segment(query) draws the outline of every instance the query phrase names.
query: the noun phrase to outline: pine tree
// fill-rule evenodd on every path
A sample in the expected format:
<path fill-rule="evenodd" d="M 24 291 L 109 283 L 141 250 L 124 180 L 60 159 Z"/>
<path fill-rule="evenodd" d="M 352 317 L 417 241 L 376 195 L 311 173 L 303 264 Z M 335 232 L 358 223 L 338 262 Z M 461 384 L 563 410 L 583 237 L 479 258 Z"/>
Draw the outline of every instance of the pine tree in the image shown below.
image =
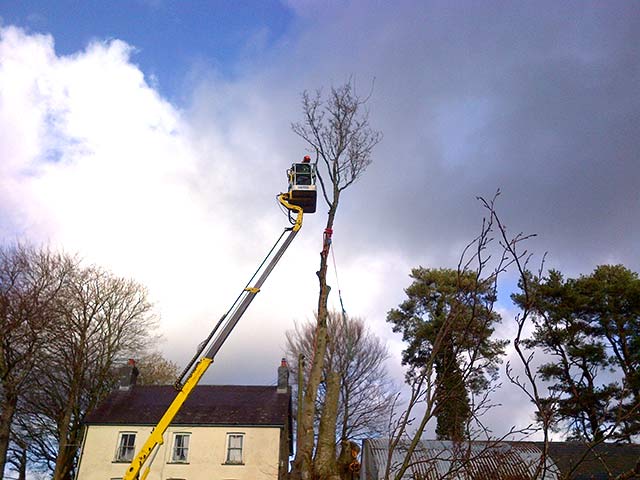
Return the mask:
<path fill-rule="evenodd" d="M 408 376 L 423 367 L 431 358 L 435 358 L 435 370 L 437 378 L 436 410 L 437 422 L 436 432 L 439 438 L 459 441 L 465 438 L 466 427 L 471 414 L 470 394 L 486 390 L 497 372 L 497 364 L 507 342 L 491 339 L 495 325 L 501 318 L 492 308 L 495 298 L 494 283 L 489 279 L 480 279 L 475 272 L 449 269 L 426 269 L 421 267 L 412 270 L 411 275 L 413 282 L 405 291 L 408 297 L 398 308 L 390 311 L 387 317 L 395 332 L 401 332 L 407 345 L 403 353 L 403 363 L 409 367 Z"/>
<path fill-rule="evenodd" d="M 565 279 L 559 271 L 551 270 L 545 278 L 530 278 L 531 308 L 535 318 L 535 331 L 527 346 L 540 347 L 553 357 L 553 361 L 541 365 L 538 370 L 544 380 L 551 382 L 550 390 L 557 406 L 557 419 L 573 440 L 600 441 L 613 429 L 616 437 L 627 440 L 640 431 L 640 421 L 635 413 L 640 405 L 640 283 L 637 274 L 620 265 L 597 267 L 592 274 L 574 279 Z M 618 382 L 602 380 L 603 374 L 611 370 L 618 371 L 622 380 Z M 524 300 L 522 295 L 514 295 L 514 301 L 522 307 Z"/>

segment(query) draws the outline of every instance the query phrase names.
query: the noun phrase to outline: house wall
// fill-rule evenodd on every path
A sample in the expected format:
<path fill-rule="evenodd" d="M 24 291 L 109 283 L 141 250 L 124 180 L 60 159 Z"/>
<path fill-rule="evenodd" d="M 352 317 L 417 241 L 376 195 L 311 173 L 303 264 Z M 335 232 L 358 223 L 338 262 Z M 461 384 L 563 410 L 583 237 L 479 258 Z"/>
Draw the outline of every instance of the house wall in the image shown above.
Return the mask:
<path fill-rule="evenodd" d="M 194 480 L 226 479 L 233 480 L 257 480 L 278 479 L 279 475 L 281 429 L 276 427 L 264 427 L 172 426 L 166 432 L 164 438 L 165 442 L 159 448 L 148 479 L 153 480 L 183 479 Z M 136 453 L 149 436 L 152 427 L 132 426 L 100 426 L 90 425 L 87 429 L 79 466 L 77 480 L 101 480 L 122 478 L 129 463 L 115 461 L 120 432 L 136 432 L 135 449 Z M 243 465 L 231 465 L 225 464 L 227 452 L 227 433 L 244 433 Z M 189 450 L 187 463 L 171 463 L 174 433 L 190 433 Z M 286 460 L 283 466 L 286 472 Z"/>

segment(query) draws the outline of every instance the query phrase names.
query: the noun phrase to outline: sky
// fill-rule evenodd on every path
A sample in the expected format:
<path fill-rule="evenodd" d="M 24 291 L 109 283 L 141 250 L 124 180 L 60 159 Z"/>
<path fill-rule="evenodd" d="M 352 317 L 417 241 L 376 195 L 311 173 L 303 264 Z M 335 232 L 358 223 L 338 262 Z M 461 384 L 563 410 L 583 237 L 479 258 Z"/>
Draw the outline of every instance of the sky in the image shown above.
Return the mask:
<path fill-rule="evenodd" d="M 285 169 L 309 151 L 290 125 L 301 120 L 301 93 L 351 81 L 368 101 L 371 126 L 384 136 L 365 175 L 344 193 L 334 230 L 335 269 L 330 271 L 331 306 L 338 308 L 338 285 L 348 314 L 365 318 L 371 329 L 386 341 L 391 353 L 388 368 L 401 385 L 400 340 L 385 323 L 386 313 L 403 301 L 411 267 L 455 267 L 464 246 L 478 234 L 484 212 L 477 196 L 491 198 L 499 188 L 497 211 L 511 233 L 537 234 L 526 245 L 537 263 L 546 252 L 546 266 L 573 276 L 590 273 L 598 264 L 619 263 L 640 272 L 640 2 L 376 1 L 203 1 L 133 0 L 128 2 L 8 0 L 0 4 L 0 237 L 3 242 L 26 241 L 64 250 L 146 285 L 160 319 L 161 352 L 182 366 L 231 303 L 287 223 L 274 198 L 286 188 Z M 305 216 L 303 228 L 204 378 L 207 383 L 274 384 L 287 328 L 311 318 L 317 302 L 317 271 L 327 208 L 320 206 L 316 214 Z M 505 385 L 495 396 L 502 405 L 486 417 L 497 435 L 513 424 L 529 423 L 531 415 L 521 394 Z M 515 310 L 508 297 L 517 280 L 512 272 L 503 277 L 498 308 L 504 318 L 497 335 L 512 335 Z"/>

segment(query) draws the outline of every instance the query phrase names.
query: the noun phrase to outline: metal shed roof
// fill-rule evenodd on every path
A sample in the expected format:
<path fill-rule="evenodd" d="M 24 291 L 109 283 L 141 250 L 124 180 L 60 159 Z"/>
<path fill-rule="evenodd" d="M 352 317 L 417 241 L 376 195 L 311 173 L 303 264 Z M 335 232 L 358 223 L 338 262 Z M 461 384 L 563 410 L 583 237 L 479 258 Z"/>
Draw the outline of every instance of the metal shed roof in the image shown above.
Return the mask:
<path fill-rule="evenodd" d="M 509 442 L 468 442 L 456 443 L 448 441 L 421 441 L 411 457 L 409 467 L 403 476 L 403 480 L 438 480 L 442 479 L 457 480 L 558 480 L 557 468 L 551 460 L 547 459 L 547 470 L 544 477 L 540 475 L 542 462 L 542 450 L 532 443 Z M 388 439 L 372 439 L 364 441 L 363 454 L 363 480 L 379 480 L 383 478 L 388 459 Z M 391 455 L 392 471 L 397 470 L 402 463 L 409 445 L 401 443 Z"/>

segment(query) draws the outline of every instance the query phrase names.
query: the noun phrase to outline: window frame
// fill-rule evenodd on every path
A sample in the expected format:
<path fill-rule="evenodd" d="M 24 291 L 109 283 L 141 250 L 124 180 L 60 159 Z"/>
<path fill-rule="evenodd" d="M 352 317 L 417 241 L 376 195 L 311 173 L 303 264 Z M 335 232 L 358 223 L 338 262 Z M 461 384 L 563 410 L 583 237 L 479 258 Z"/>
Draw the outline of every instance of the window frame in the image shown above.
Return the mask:
<path fill-rule="evenodd" d="M 173 443 L 171 451 L 171 458 L 170 463 L 181 463 L 179 464 L 189 463 L 189 455 L 190 443 L 191 432 L 175 432 L 173 435 Z M 179 447 L 177 445 L 178 437 L 187 438 L 186 446 L 183 445 Z M 184 459 L 178 458 L 176 454 L 178 448 L 182 449 L 185 453 L 184 454 Z"/>
<path fill-rule="evenodd" d="M 245 436 L 245 432 L 227 432 L 226 450 L 225 459 L 224 465 L 244 465 Z M 232 451 L 236 452 L 239 451 L 239 461 L 235 461 L 231 459 L 231 453 Z M 236 438 L 240 438 L 240 446 L 238 447 L 232 446 L 231 441 Z"/>
<path fill-rule="evenodd" d="M 134 459 L 135 455 L 136 442 L 137 436 L 137 432 L 129 431 L 122 431 L 124 432 L 119 432 L 114 459 L 114 462 L 121 463 L 130 463 Z M 133 437 L 132 445 L 124 444 L 125 437 Z M 129 448 L 131 452 L 129 459 L 125 453 Z"/>

